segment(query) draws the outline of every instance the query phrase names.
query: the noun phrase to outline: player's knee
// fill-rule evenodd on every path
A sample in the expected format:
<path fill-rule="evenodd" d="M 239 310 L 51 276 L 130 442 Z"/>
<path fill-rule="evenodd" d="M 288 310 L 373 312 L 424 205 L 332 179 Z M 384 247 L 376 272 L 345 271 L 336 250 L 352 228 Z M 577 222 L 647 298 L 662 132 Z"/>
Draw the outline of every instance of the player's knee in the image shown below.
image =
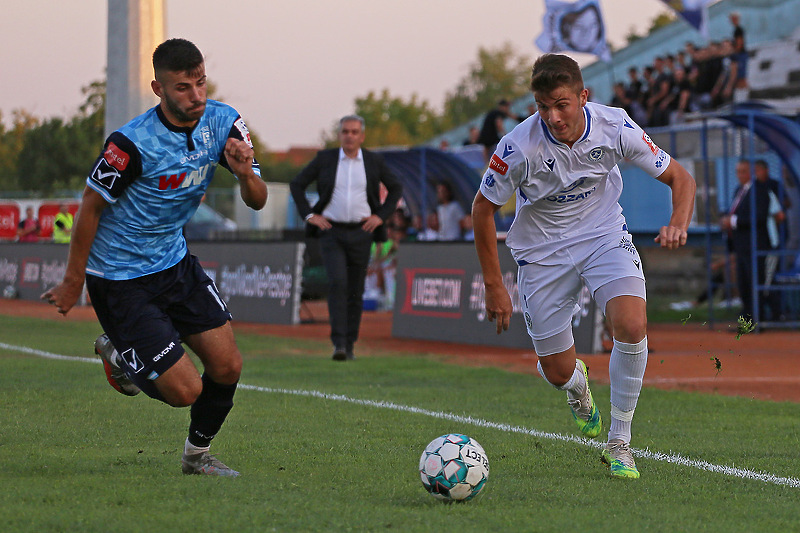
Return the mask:
<path fill-rule="evenodd" d="M 613 325 L 614 337 L 617 341 L 634 344 L 639 342 L 646 336 L 647 326 L 647 319 L 645 314 L 644 316 L 629 318 L 622 323 Z"/>
<path fill-rule="evenodd" d="M 195 403 L 202 391 L 202 383 L 198 378 L 198 380 L 187 383 L 179 387 L 173 388 L 171 390 L 163 392 L 164 400 L 168 405 L 175 407 L 188 407 Z"/>
<path fill-rule="evenodd" d="M 242 359 L 240 354 L 237 350 L 236 353 L 225 359 L 207 367 L 206 371 L 215 382 L 222 384 L 233 384 L 239 381 L 242 369 Z"/>

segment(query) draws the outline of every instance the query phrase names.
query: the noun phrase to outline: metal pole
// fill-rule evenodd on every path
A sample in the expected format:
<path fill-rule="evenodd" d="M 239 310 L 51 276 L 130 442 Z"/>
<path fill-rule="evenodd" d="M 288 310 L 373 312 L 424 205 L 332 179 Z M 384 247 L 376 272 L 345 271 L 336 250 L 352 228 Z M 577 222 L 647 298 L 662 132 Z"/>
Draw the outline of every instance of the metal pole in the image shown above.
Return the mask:
<path fill-rule="evenodd" d="M 748 128 L 749 132 L 748 147 L 750 163 L 750 244 L 751 258 L 750 256 L 751 270 L 751 285 L 753 313 L 752 319 L 757 329 L 760 321 L 760 305 L 759 296 L 760 292 L 758 270 L 759 251 L 757 247 L 757 220 L 756 211 L 757 205 L 756 196 L 755 159 L 754 122 L 754 113 L 748 112 Z"/>
<path fill-rule="evenodd" d="M 705 237 L 706 247 L 707 281 L 708 328 L 713 328 L 714 322 L 714 313 L 713 294 L 714 294 L 712 265 L 711 216 L 710 187 L 710 178 L 708 152 L 708 139 L 707 118 L 703 118 L 701 133 L 701 141 L 704 170 L 705 219 L 706 225 Z"/>

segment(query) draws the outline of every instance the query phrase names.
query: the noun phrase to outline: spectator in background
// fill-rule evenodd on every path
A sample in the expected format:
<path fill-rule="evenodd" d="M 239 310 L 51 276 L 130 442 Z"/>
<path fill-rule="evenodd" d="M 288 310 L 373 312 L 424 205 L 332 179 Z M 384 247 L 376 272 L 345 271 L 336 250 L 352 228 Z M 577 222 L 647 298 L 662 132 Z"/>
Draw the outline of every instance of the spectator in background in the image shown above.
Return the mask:
<path fill-rule="evenodd" d="M 622 108 L 627 112 L 629 116 L 632 116 L 632 111 L 631 107 L 632 101 L 628 96 L 624 84 L 621 82 L 616 82 L 613 87 L 613 96 L 610 105 L 614 107 Z"/>
<path fill-rule="evenodd" d="M 687 58 L 687 52 L 684 50 L 680 50 L 676 55 L 676 60 L 675 67 L 680 68 L 688 72 L 689 70 L 691 58 Z"/>
<path fill-rule="evenodd" d="M 355 360 L 354 345 L 358 338 L 363 308 L 364 287 L 372 243 L 387 241 L 386 221 L 393 214 L 402 195 L 402 186 L 386 164 L 381 155 L 361 148 L 365 138 L 364 119 L 357 115 L 347 115 L 340 120 L 338 136 L 340 147 L 321 151 L 290 183 L 290 189 L 299 213 L 306 221 L 311 235 L 319 237 L 322 257 L 328 279 L 328 304 L 331 328 L 331 339 L 334 349 L 332 359 L 336 361 Z M 304 191 L 315 181 L 320 200 L 312 207 L 309 203 Z M 386 186 L 388 193 L 381 202 L 380 185 Z"/>
<path fill-rule="evenodd" d="M 707 47 L 698 49 L 689 42 L 687 49 L 691 46 L 692 65 L 692 69 L 689 74 L 689 78 L 693 85 L 694 89 L 696 103 L 700 109 L 708 109 L 712 107 L 711 92 L 720 73 L 722 64 L 715 51 L 720 45 L 713 43 Z"/>
<path fill-rule="evenodd" d="M 34 215 L 34 211 L 32 207 L 26 207 L 26 218 L 20 221 L 18 225 L 17 236 L 18 242 L 28 243 L 37 242 L 39 238 L 40 226 L 38 219 Z"/>
<path fill-rule="evenodd" d="M 626 98 L 630 101 L 629 106 L 630 107 L 629 114 L 637 123 L 646 124 L 646 114 L 644 110 L 643 99 L 644 91 L 642 82 L 639 78 L 637 67 L 631 67 L 628 71 L 629 80 L 625 92 Z"/>
<path fill-rule="evenodd" d="M 711 92 L 711 105 L 716 108 L 731 101 L 733 88 L 737 70 L 732 61 L 733 47 L 731 40 L 724 40 L 717 48 L 714 58 L 719 61 L 720 68 L 718 77 Z"/>
<path fill-rule="evenodd" d="M 674 73 L 674 82 L 670 92 L 660 105 L 662 112 L 666 113 L 668 117 L 668 123 L 673 124 L 682 122 L 685 113 L 691 111 L 692 99 L 692 88 L 684 70 L 678 67 Z"/>
<path fill-rule="evenodd" d="M 780 199 L 785 196 L 780 183 L 769 177 L 769 169 L 768 164 L 764 159 L 758 159 L 754 165 L 755 177 L 758 182 L 766 185 L 769 190 L 769 215 L 767 219 L 767 228 L 770 247 L 775 250 L 781 247 L 780 228 L 786 218 Z M 780 312 L 780 292 L 766 290 L 764 296 L 767 308 L 770 312 L 769 319 L 777 319 Z M 764 285 L 771 286 L 780 258 L 779 254 L 768 254 L 765 259 Z"/>
<path fill-rule="evenodd" d="M 774 179 L 769 176 L 769 166 L 765 159 L 760 159 L 755 162 L 754 170 L 756 179 L 761 182 L 766 184 L 770 190 L 778 199 L 782 198 L 784 194 L 780 182 Z"/>
<path fill-rule="evenodd" d="M 67 203 L 61 203 L 59 209 L 59 213 L 57 213 L 54 219 L 53 236 L 53 242 L 58 243 L 69 243 L 71 238 L 71 234 L 73 223 L 73 215 L 69 212 Z"/>
<path fill-rule="evenodd" d="M 742 303 L 742 316 L 752 320 L 754 315 L 752 255 L 751 238 L 751 202 L 750 195 L 755 188 L 756 250 L 770 250 L 771 246 L 767 226 L 767 221 L 769 216 L 770 192 L 768 185 L 757 180 L 751 182 L 750 161 L 743 159 L 736 164 L 736 176 L 739 182 L 728 214 L 720 218 L 721 229 L 729 235 L 732 248 L 736 256 L 737 283 Z M 765 256 L 759 256 L 756 261 L 758 283 L 763 285 L 765 280 Z"/>
<path fill-rule="evenodd" d="M 640 98 L 640 100 L 643 110 L 644 117 L 640 124 L 643 126 L 648 125 L 649 114 L 647 108 L 649 100 L 655 89 L 655 72 L 652 66 L 647 66 L 642 70 L 643 82 Z"/>
<path fill-rule="evenodd" d="M 732 39 L 731 70 L 732 74 L 730 83 L 730 87 L 727 91 L 736 103 L 747 99 L 748 92 L 747 71 L 748 56 L 745 45 L 745 33 L 740 24 L 740 14 L 734 11 L 729 14 L 729 19 L 734 28 Z"/>
<path fill-rule="evenodd" d="M 663 109 L 659 107 L 661 103 L 669 94 L 672 86 L 672 79 L 671 74 L 667 73 L 665 69 L 665 59 L 659 56 L 655 58 L 654 63 L 655 78 L 653 88 L 649 96 L 647 103 L 648 125 L 653 126 L 662 126 L 667 125 L 668 121 L 667 116 Z"/>
<path fill-rule="evenodd" d="M 426 215 L 424 228 L 422 226 L 422 222 L 418 220 L 419 229 L 417 235 L 417 241 L 434 241 L 438 240 L 439 223 L 436 211 L 431 211 Z"/>
<path fill-rule="evenodd" d="M 504 123 L 507 118 L 512 118 L 510 114 L 510 103 L 505 99 L 501 99 L 498 103 L 496 108 L 488 112 L 484 119 L 483 124 L 479 133 L 478 141 L 484 148 L 484 161 L 488 163 L 489 157 L 494 151 L 497 144 L 502 136 L 506 134 Z"/>
<path fill-rule="evenodd" d="M 438 240 L 443 241 L 450 241 L 461 240 L 465 213 L 460 204 L 456 201 L 452 186 L 449 182 L 443 181 L 437 184 L 436 189 L 438 205 L 437 207 L 438 229 Z"/>
<path fill-rule="evenodd" d="M 795 179 L 791 176 L 788 167 L 783 166 L 782 178 L 785 194 L 783 201 L 783 205 L 786 215 L 786 226 L 787 230 L 786 241 L 786 249 L 791 250 L 800 250 L 800 189 L 797 184 Z"/>
<path fill-rule="evenodd" d="M 473 145 L 478 144 L 478 140 L 480 132 L 476 125 L 469 128 L 468 138 L 463 141 L 463 146 Z"/>
<path fill-rule="evenodd" d="M 537 109 L 535 103 L 531 103 L 526 107 L 527 114 L 525 115 L 520 114 L 514 117 L 516 121 L 521 122 L 532 116 L 536 113 Z"/>

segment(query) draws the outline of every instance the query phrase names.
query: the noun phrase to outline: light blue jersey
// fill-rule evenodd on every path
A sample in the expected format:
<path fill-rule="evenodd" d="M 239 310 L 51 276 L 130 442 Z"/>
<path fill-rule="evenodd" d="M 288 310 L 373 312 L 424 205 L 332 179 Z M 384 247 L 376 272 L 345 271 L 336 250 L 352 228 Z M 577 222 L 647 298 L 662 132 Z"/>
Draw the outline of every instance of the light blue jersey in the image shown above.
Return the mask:
<path fill-rule="evenodd" d="M 209 99 L 204 113 L 194 128 L 176 127 L 167 120 L 159 106 L 152 108 L 110 135 L 87 181 L 87 185 L 100 194 L 110 205 L 103 211 L 89 257 L 86 272 L 106 279 L 117 280 L 131 279 L 162 271 L 178 263 L 188 252 L 182 229 L 195 212 L 213 176 L 218 163 L 228 167 L 223 150 L 229 137 L 244 140 L 252 146 L 247 128 L 237 112 L 231 106 Z M 252 170 L 260 176 L 259 164 L 254 161 Z"/>

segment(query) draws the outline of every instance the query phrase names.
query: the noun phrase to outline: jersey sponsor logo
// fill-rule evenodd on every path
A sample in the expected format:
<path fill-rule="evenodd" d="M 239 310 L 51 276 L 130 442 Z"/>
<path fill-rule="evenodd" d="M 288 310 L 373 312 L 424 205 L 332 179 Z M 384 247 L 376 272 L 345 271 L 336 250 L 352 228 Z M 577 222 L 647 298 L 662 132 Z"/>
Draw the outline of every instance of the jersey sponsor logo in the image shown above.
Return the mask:
<path fill-rule="evenodd" d="M 603 149 L 599 147 L 597 147 L 592 149 L 589 153 L 589 159 L 594 162 L 598 161 L 603 157 L 604 153 Z"/>
<path fill-rule="evenodd" d="M 548 168 L 551 172 L 553 170 L 555 162 L 555 159 L 551 158 L 544 160 L 544 163 Z"/>
<path fill-rule="evenodd" d="M 577 193 L 571 193 L 577 188 L 584 184 L 587 178 L 584 177 L 571 184 L 566 188 L 558 192 L 558 194 L 547 196 L 545 200 L 557 203 L 568 203 L 583 200 L 587 198 L 596 190 L 596 185 L 589 190 Z"/>
<path fill-rule="evenodd" d="M 125 170 L 130 160 L 130 156 L 116 145 L 112 142 L 109 142 L 108 146 L 103 156 L 109 165 L 121 172 Z"/>
<path fill-rule="evenodd" d="M 159 184 L 159 190 L 176 189 L 182 184 L 187 174 L 188 173 L 184 172 L 179 174 L 175 174 L 158 176 Z"/>
<path fill-rule="evenodd" d="M 659 150 L 658 158 L 656 162 L 655 163 L 655 167 L 660 169 L 663 165 L 666 159 L 666 154 L 663 150 Z"/>
<path fill-rule="evenodd" d="M 173 190 L 181 187 L 185 188 L 202 185 L 206 178 L 210 164 L 207 164 L 196 170 L 191 171 L 190 173 L 185 172 L 161 175 L 156 178 L 160 181 L 158 185 L 159 190 Z"/>
<path fill-rule="evenodd" d="M 505 144 L 502 159 L 504 159 L 510 155 L 511 154 L 515 152 L 512 147 L 508 144 Z"/>
<path fill-rule="evenodd" d="M 648 145 L 654 156 L 658 154 L 659 148 L 650 138 L 644 131 L 642 137 L 643 141 Z"/>
<path fill-rule="evenodd" d="M 545 198 L 548 201 L 559 203 L 569 203 L 586 199 L 597 189 L 594 187 L 587 191 L 575 194 L 563 194 L 551 195 Z"/>
<path fill-rule="evenodd" d="M 209 126 L 205 126 L 200 130 L 200 134 L 203 144 L 209 149 L 211 145 L 211 132 Z"/>
<path fill-rule="evenodd" d="M 490 161 L 489 167 L 497 172 L 502 175 L 505 175 L 508 169 L 508 164 L 503 161 L 497 154 L 493 154 L 493 155 Z"/>
<path fill-rule="evenodd" d="M 133 348 L 130 348 L 119 355 L 128 367 L 129 366 L 134 373 L 138 373 L 145 368 L 141 360 L 138 356 Z"/>
<path fill-rule="evenodd" d="M 91 175 L 90 176 L 92 180 L 107 189 L 111 190 L 120 174 L 118 170 L 110 165 L 105 158 L 100 158 Z"/>
<path fill-rule="evenodd" d="M 496 181 L 493 174 L 489 173 L 488 173 L 484 179 L 484 184 L 485 182 L 486 186 L 490 188 L 494 186 Z"/>
<path fill-rule="evenodd" d="M 181 158 L 180 163 L 184 164 L 188 162 L 200 160 L 201 158 L 209 156 L 209 152 L 205 149 L 201 149 L 201 150 L 193 152 Z"/>
<path fill-rule="evenodd" d="M 234 125 L 240 133 L 244 141 L 252 148 L 253 146 L 250 135 L 249 131 L 242 118 L 240 117 L 235 121 Z"/>

